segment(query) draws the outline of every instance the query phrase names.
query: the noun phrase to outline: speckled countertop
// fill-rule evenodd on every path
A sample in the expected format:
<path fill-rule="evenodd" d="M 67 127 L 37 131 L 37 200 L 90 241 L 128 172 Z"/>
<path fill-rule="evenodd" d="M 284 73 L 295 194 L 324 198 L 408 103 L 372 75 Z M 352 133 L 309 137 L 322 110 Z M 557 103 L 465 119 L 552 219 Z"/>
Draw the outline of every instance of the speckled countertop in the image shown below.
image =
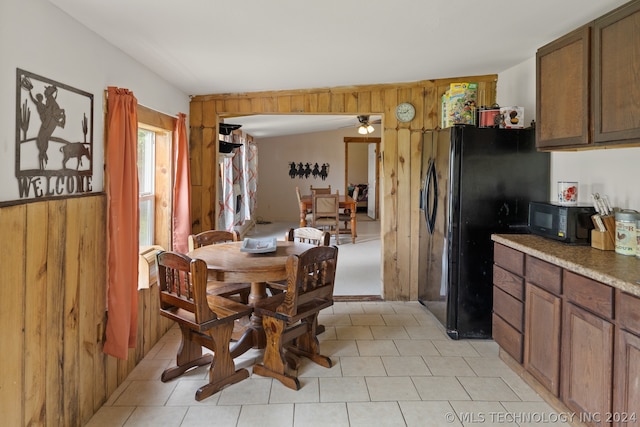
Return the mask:
<path fill-rule="evenodd" d="M 493 234 L 492 240 L 507 246 L 564 268 L 640 297 L 640 261 L 637 257 L 618 254 L 614 251 L 604 251 L 587 246 L 573 246 L 531 234 Z"/>

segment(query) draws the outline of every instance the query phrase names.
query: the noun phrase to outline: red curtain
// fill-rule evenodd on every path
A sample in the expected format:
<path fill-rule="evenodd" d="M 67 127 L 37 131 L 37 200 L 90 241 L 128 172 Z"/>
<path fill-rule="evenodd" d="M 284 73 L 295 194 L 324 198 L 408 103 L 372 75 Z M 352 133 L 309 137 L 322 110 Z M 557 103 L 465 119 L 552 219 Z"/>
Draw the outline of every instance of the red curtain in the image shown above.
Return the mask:
<path fill-rule="evenodd" d="M 139 214 L 137 164 L 137 101 L 132 92 L 126 89 L 109 87 L 107 95 L 107 128 L 105 181 L 108 201 L 107 224 L 107 242 L 108 246 L 107 259 L 107 304 L 108 314 L 104 352 L 120 359 L 127 359 L 128 348 L 135 348 L 137 327 L 137 296 L 139 237 Z"/>
<path fill-rule="evenodd" d="M 191 232 L 190 201 L 190 192 L 189 151 L 186 128 L 186 115 L 179 112 L 174 133 L 175 152 L 174 150 L 175 174 L 173 201 L 173 250 L 178 252 L 185 253 L 188 251 L 188 236 Z"/>

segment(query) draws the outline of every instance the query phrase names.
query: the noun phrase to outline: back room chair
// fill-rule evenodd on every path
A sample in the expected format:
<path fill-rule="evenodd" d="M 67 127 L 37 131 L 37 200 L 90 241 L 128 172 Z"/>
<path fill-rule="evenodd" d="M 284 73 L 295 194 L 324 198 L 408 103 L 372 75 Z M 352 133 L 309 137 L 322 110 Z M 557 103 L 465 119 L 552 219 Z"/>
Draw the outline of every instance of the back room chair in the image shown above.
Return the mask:
<path fill-rule="evenodd" d="M 335 194 L 320 194 L 314 193 L 312 197 L 312 204 L 313 208 L 312 217 L 312 227 L 317 228 L 325 229 L 331 234 L 335 236 L 336 244 L 339 244 L 340 233 L 339 202 L 339 195 L 337 191 Z"/>

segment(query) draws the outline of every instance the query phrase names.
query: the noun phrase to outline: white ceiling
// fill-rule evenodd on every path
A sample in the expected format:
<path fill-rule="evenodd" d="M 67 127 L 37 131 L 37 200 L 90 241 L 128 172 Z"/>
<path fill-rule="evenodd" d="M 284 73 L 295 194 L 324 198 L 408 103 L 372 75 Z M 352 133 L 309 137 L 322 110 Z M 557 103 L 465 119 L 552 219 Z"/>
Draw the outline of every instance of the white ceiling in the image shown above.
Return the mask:
<path fill-rule="evenodd" d="M 626 2 L 622 0 L 492 0 L 459 2 L 446 0 L 277 0 L 48 0 L 123 51 L 154 70 L 166 80 L 190 95 L 248 92 L 406 82 L 471 75 L 497 74 L 534 56 L 537 48 Z M 330 126 L 344 127 L 347 122 L 325 116 L 307 116 L 316 121 L 334 122 Z M 262 136 L 276 135 L 284 125 L 280 124 Z M 248 123 L 242 129 L 253 134 Z M 357 122 L 353 115 L 344 119 Z"/>

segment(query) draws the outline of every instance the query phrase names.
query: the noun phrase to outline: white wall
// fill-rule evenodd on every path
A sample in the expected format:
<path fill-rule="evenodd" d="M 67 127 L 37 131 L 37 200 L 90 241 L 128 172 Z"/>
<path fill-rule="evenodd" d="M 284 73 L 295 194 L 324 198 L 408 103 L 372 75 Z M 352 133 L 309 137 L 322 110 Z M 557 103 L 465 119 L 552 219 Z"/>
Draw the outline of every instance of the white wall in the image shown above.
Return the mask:
<path fill-rule="evenodd" d="M 556 182 L 562 180 L 579 181 L 578 196 L 578 203 L 591 203 L 590 195 L 595 192 L 608 196 L 614 206 L 629 209 L 640 210 L 640 192 L 637 187 L 640 182 L 640 147 L 634 148 L 601 149 L 579 152 L 553 152 L 551 156 L 551 188 L 549 193 L 553 196 L 556 192 Z M 535 90 L 536 86 L 535 71 L 535 57 L 524 62 L 498 75 L 497 100 L 501 106 L 516 105 L 525 107 L 525 123 L 529 123 L 535 116 Z"/>
<path fill-rule="evenodd" d="M 19 196 L 15 174 L 16 78 L 16 69 L 19 68 L 90 93 L 94 94 L 94 123 L 93 134 L 94 146 L 93 191 L 103 191 L 104 131 L 103 91 L 110 85 L 130 89 L 142 105 L 172 115 L 180 112 L 189 113 L 189 96 L 169 84 L 144 66 L 114 47 L 45 0 L 1 0 L 0 5 L 0 127 L 0 201 L 17 200 Z"/>
<path fill-rule="evenodd" d="M 320 132 L 269 138 L 255 139 L 258 149 L 258 181 L 256 218 L 260 218 L 266 221 L 298 221 L 299 215 L 295 187 L 299 187 L 302 194 L 310 194 L 310 185 L 321 187 L 331 185 L 333 193 L 338 190 L 341 194 L 345 194 L 345 148 L 344 137 L 351 136 L 360 136 L 354 128 L 327 132 Z M 330 163 L 329 175 L 326 180 L 311 177 L 290 179 L 289 174 L 289 162 L 318 163 Z M 380 137 L 380 125 L 373 125 L 377 130 L 369 136 Z"/>
<path fill-rule="evenodd" d="M 368 155 L 368 149 L 369 145 L 364 143 L 348 143 L 348 184 L 366 184 L 368 181 L 368 166 L 369 162 Z"/>

